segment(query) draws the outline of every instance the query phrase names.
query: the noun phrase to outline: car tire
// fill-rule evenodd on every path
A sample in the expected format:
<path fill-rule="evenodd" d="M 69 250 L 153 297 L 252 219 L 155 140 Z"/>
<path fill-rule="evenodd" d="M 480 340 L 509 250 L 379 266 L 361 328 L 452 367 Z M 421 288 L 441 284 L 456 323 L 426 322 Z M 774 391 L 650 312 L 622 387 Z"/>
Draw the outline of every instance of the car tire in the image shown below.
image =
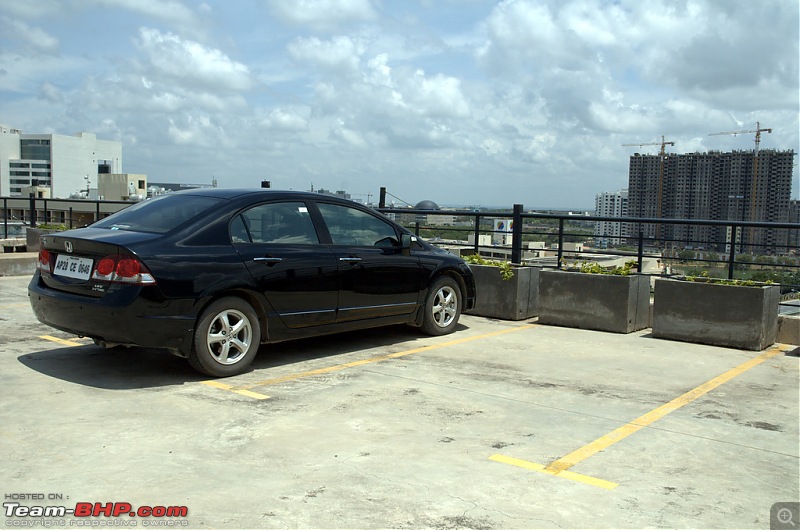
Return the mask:
<path fill-rule="evenodd" d="M 211 303 L 203 312 L 198 320 L 194 335 L 193 346 L 188 359 L 193 368 L 204 374 L 217 377 L 231 376 L 244 372 L 254 359 L 260 345 L 261 332 L 257 314 L 249 303 L 238 297 L 225 297 Z"/>
<path fill-rule="evenodd" d="M 444 335 L 452 332 L 457 324 L 461 311 L 461 291 L 457 282 L 449 276 L 442 276 L 435 280 L 430 287 L 423 310 L 424 314 L 421 329 L 429 335 Z"/>

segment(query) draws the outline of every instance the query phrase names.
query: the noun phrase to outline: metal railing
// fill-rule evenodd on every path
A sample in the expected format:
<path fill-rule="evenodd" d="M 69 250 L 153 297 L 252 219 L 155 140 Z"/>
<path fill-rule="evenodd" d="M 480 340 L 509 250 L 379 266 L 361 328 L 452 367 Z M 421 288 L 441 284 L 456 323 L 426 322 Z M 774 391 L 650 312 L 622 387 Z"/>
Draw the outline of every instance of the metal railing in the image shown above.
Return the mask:
<path fill-rule="evenodd" d="M 602 257 L 630 258 L 641 273 L 653 276 L 696 276 L 711 273 L 711 277 L 771 282 L 781 287 L 785 305 L 794 305 L 789 299 L 800 298 L 800 249 L 790 244 L 800 240 L 800 223 L 779 223 L 682 219 L 661 219 L 630 217 L 582 216 L 555 213 L 525 213 L 522 205 L 515 205 L 511 211 L 427 210 L 378 207 L 379 212 L 399 220 L 418 235 L 436 245 L 476 254 L 505 251 L 511 264 L 561 269 L 569 262 L 576 264 L 594 261 Z M 508 234 L 494 229 L 492 219 L 508 219 L 512 220 L 511 243 L 507 245 L 481 245 L 481 235 Z M 594 234 L 594 222 L 613 223 L 628 229 L 614 234 Z M 568 243 L 593 243 L 597 240 L 618 240 L 621 244 L 607 248 L 577 244 L 573 250 L 565 248 Z M 700 239 L 693 237 L 674 237 L 674 233 L 697 231 L 701 227 L 706 227 L 705 233 L 715 237 Z M 437 216 L 459 219 L 454 227 L 428 222 Z M 537 260 L 526 258 L 526 253 L 555 253 L 554 259 Z M 525 242 L 538 240 L 551 241 L 551 245 L 525 250 Z M 645 259 L 654 259 L 661 263 L 657 271 L 647 272 L 644 266 Z M 446 238 L 447 233 L 463 235 L 465 230 L 473 239 L 469 243 L 460 238 Z"/>
<path fill-rule="evenodd" d="M 70 199 L 19 197 L 2 197 L 3 224 L 2 229 L 2 238 L 9 238 L 14 226 L 25 226 L 36 227 L 40 224 L 63 224 L 69 229 L 88 225 L 102 218 L 134 204 L 130 201 L 116 201 L 81 199 Z M 20 215 L 13 215 L 14 211 L 18 211 Z"/>
<path fill-rule="evenodd" d="M 441 234 L 472 235 L 474 241 L 467 243 L 463 237 L 454 237 L 447 241 L 428 240 L 435 244 L 478 253 L 492 249 L 507 252 L 509 262 L 516 264 L 531 263 L 526 257 L 525 242 L 543 240 L 554 247 L 534 250 L 556 253 L 549 263 L 536 264 L 543 267 L 564 268 L 567 257 L 574 262 L 595 260 L 601 256 L 629 257 L 636 262 L 637 270 L 644 273 L 644 260 L 654 258 L 661 261 L 662 269 L 655 274 L 664 275 L 670 263 L 678 269 L 701 265 L 728 279 L 746 278 L 754 272 L 762 272 L 761 277 L 780 285 L 784 294 L 800 296 L 800 252 L 796 242 L 800 240 L 800 224 L 682 219 L 659 219 L 628 217 L 578 216 L 559 213 L 526 212 L 520 203 L 509 210 L 493 211 L 456 210 L 422 210 L 403 208 L 387 208 L 383 199 L 376 210 L 386 215 L 415 220 L 405 223 L 422 238 L 431 233 Z M 34 227 L 41 222 L 63 224 L 68 228 L 84 226 L 136 203 L 125 201 L 2 197 L 3 215 L 3 238 L 9 238 L 9 224 L 19 223 Z M 499 234 L 493 227 L 492 219 L 508 219 L 512 220 L 511 241 L 510 245 L 481 245 L 481 235 Z M 618 245 L 607 248 L 598 248 L 594 245 L 567 250 L 565 244 L 593 242 L 598 239 L 620 241 Z M 594 235 L 594 222 L 613 223 L 625 228 L 620 233 Z M 428 223 L 431 217 L 445 216 L 459 220 L 454 227 Z M 682 232 L 689 233 L 704 232 L 708 237 L 675 237 Z M 17 218 L 11 217 L 14 211 L 22 214 Z"/>

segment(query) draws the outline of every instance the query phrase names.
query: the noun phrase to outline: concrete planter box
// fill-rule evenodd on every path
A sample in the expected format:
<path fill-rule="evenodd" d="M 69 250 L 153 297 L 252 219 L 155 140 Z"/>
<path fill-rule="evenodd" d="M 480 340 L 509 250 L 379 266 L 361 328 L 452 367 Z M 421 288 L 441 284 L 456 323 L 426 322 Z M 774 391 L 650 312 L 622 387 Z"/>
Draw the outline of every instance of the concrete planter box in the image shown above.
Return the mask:
<path fill-rule="evenodd" d="M 624 333 L 628 333 L 646 328 L 648 324 L 650 299 L 650 282 L 648 276 L 638 275 L 608 275 L 561 271 L 542 271 L 540 275 L 539 288 L 539 323 L 561 326 Z"/>
<path fill-rule="evenodd" d="M 536 316 L 538 312 L 537 292 L 540 269 L 535 267 L 513 267 L 514 276 L 507 280 L 502 280 L 498 267 L 483 265 L 470 265 L 476 283 L 477 295 L 476 306 L 468 314 L 506 320 L 522 320 Z"/>
<path fill-rule="evenodd" d="M 26 227 L 26 246 L 28 252 L 40 252 L 41 236 L 59 231 L 55 229 L 45 229 Z"/>
<path fill-rule="evenodd" d="M 761 350 L 776 342 L 780 290 L 779 286 L 758 286 L 750 287 L 676 280 L 656 279 L 653 312 L 653 337 L 749 350 Z"/>

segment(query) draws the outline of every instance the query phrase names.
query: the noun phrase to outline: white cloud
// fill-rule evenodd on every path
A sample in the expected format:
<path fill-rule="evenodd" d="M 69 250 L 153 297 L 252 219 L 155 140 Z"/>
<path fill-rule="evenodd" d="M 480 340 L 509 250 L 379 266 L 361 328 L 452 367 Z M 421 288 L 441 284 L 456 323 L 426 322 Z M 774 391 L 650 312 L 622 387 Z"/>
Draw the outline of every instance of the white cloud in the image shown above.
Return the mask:
<path fill-rule="evenodd" d="M 299 132 L 308 129 L 308 120 L 295 111 L 277 108 L 271 111 L 268 116 L 261 121 L 261 125 L 268 129 L 287 132 Z"/>
<path fill-rule="evenodd" d="M 295 0 L 291 1 L 279 0 L 266 0 L 276 16 L 292 24 L 306 26 L 320 30 L 332 29 L 342 24 L 373 20 L 376 16 L 376 12 L 369 0 Z"/>
<path fill-rule="evenodd" d="M 329 40 L 322 40 L 316 37 L 306 38 L 297 38 L 288 45 L 288 51 L 293 58 L 298 61 L 308 62 L 325 70 L 345 75 L 350 72 L 354 72 L 358 70 L 360 62 L 360 57 L 364 51 L 364 47 L 355 40 L 345 36 L 339 36 Z"/>
<path fill-rule="evenodd" d="M 146 53 L 151 64 L 159 76 L 173 79 L 189 86 L 198 83 L 207 90 L 216 91 L 242 91 L 252 89 L 253 83 L 248 67 L 241 63 L 232 60 L 218 49 L 208 48 L 196 42 L 182 39 L 171 33 L 163 33 L 155 29 L 140 28 L 138 44 L 141 50 Z"/>
<path fill-rule="evenodd" d="M 10 52 L 0 52 L 0 89 L 12 92 L 21 92 L 37 90 L 41 83 L 51 80 L 55 81 L 72 72 L 86 68 L 88 64 L 86 60 L 73 57 L 62 57 L 46 55 L 36 56 L 34 60 L 31 56 Z"/>
<path fill-rule="evenodd" d="M 414 75 L 401 81 L 401 90 L 404 94 L 404 100 L 408 102 L 417 113 L 436 118 L 463 118 L 469 116 L 469 104 L 461 91 L 460 80 L 439 74 L 428 78 L 423 70 L 417 70 Z"/>
<path fill-rule="evenodd" d="M 81 0 L 102 7 L 111 7 L 123 9 L 139 13 L 153 19 L 160 20 L 179 26 L 186 27 L 197 27 L 198 23 L 198 19 L 194 12 L 179 1 L 171 0 Z M 200 10 L 207 11 L 209 6 L 201 3 Z"/>
<path fill-rule="evenodd" d="M 64 2 L 57 0 L 39 0 L 35 1 L 12 1 L 0 2 L 0 11 L 8 12 L 15 16 L 26 18 L 34 18 L 46 15 L 51 15 L 59 12 L 65 7 Z"/>
<path fill-rule="evenodd" d="M 47 52 L 54 52 L 58 47 L 59 43 L 58 39 L 52 36 L 40 28 L 31 26 L 22 21 L 2 16 L 0 16 L 0 31 L 4 34 L 6 39 L 13 39 L 27 44 L 30 49 Z"/>

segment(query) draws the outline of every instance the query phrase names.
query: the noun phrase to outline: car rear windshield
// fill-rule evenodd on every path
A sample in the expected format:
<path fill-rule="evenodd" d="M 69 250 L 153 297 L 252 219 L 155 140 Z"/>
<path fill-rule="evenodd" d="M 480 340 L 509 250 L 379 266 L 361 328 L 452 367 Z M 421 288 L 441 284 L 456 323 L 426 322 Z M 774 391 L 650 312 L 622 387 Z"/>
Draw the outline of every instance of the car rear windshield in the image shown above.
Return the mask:
<path fill-rule="evenodd" d="M 166 233 L 195 217 L 204 213 L 221 203 L 223 199 L 201 196 L 177 194 L 173 195 L 165 195 L 143 201 L 116 213 L 92 225 L 97 228 L 105 228 L 113 230 L 120 230 L 156 233 Z"/>

